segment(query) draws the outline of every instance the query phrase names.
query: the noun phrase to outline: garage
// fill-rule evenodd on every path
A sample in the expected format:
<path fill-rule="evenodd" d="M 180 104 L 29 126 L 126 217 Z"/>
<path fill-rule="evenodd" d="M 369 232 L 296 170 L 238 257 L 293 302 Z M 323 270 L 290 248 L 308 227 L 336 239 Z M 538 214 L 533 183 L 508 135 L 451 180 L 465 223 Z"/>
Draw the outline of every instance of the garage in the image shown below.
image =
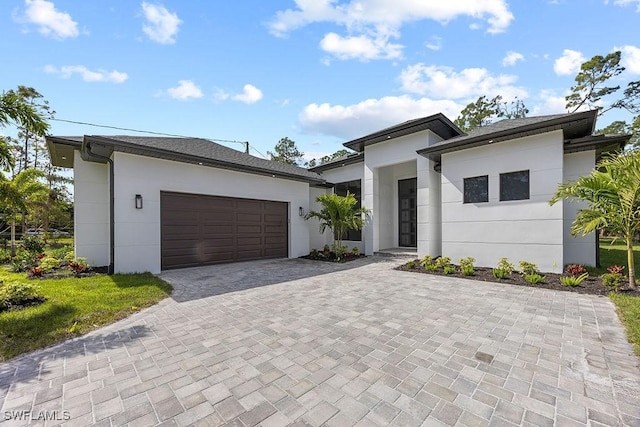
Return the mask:
<path fill-rule="evenodd" d="M 288 203 L 283 202 L 167 192 L 161 192 L 161 269 L 168 269 L 270 258 L 288 257 Z"/>

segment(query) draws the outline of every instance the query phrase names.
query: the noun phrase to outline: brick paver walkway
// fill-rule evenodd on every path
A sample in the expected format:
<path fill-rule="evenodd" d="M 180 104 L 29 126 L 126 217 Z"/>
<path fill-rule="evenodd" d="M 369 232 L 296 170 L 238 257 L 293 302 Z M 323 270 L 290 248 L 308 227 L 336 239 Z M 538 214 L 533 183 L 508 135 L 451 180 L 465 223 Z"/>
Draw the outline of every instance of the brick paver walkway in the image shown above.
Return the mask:
<path fill-rule="evenodd" d="M 106 426 L 195 425 L 275 426 L 422 425 L 537 425 L 640 425 L 640 368 L 608 298 L 414 274 L 392 270 L 393 261 L 370 259 L 342 265 L 296 260 L 263 261 L 166 272 L 162 276 L 175 286 L 174 296 L 129 318 L 75 340 L 0 365 L 0 425 L 25 425 L 29 417 L 56 416 L 45 425 L 102 425 Z"/>

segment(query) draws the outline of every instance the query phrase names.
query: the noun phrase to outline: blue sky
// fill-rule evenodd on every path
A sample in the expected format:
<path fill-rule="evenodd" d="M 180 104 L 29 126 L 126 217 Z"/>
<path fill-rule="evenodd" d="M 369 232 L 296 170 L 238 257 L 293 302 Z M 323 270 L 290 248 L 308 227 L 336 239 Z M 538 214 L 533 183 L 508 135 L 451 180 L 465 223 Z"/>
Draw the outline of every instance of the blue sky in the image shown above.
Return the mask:
<path fill-rule="evenodd" d="M 0 9 L 0 44 L 3 54 L 0 91 L 21 85 L 32 86 L 47 98 L 60 119 L 213 139 L 249 141 L 254 155 L 266 154 L 282 136 L 293 138 L 309 159 L 340 150 L 342 142 L 403 121 L 440 112 L 454 120 L 464 106 L 482 95 L 522 99 L 534 115 L 564 112 L 564 98 L 582 61 L 620 49 L 626 70 L 620 77 L 620 84 L 640 79 L 640 0 L 447 0 L 274 0 L 194 1 L 72 0 L 3 0 Z M 110 134 L 136 134 L 131 132 L 53 121 L 50 131 L 55 135 Z M 602 127 L 612 120 L 631 118 L 619 113 L 607 113 L 598 124 Z M 241 150 L 240 144 L 223 143 Z"/>

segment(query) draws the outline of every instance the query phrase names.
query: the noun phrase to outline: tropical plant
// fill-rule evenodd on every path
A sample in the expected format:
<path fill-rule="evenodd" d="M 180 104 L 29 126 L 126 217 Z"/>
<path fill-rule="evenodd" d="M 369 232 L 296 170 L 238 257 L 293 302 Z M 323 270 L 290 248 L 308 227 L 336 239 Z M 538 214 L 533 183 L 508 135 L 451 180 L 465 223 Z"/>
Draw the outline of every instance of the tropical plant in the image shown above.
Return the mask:
<path fill-rule="evenodd" d="M 446 257 L 442 256 L 435 260 L 435 263 L 436 267 L 441 268 L 443 269 L 451 264 L 451 260 L 450 257 Z"/>
<path fill-rule="evenodd" d="M 579 276 L 583 274 L 588 271 L 582 265 L 576 264 L 570 264 L 566 266 L 565 271 L 567 275 L 574 276 Z"/>
<path fill-rule="evenodd" d="M 539 272 L 537 265 L 533 263 L 525 261 L 520 261 L 519 264 L 520 269 L 520 273 L 524 275 L 524 276 L 529 275 L 538 274 Z"/>
<path fill-rule="evenodd" d="M 565 199 L 572 201 L 582 201 L 588 204 L 586 208 L 579 211 L 572 225 L 571 231 L 573 235 L 586 235 L 599 229 L 605 228 L 625 241 L 627 252 L 628 282 L 630 288 L 635 288 L 636 284 L 633 251 L 633 238 L 640 230 L 640 151 L 634 151 L 617 155 L 611 155 L 602 160 L 590 175 L 581 177 L 576 181 L 560 185 L 556 193 L 550 201 L 552 205 L 560 200 Z"/>
<path fill-rule="evenodd" d="M 15 255 L 16 241 L 15 237 L 16 215 L 26 213 L 35 203 L 35 199 L 41 199 L 47 192 L 47 188 L 40 180 L 44 174 L 39 170 L 31 168 L 22 171 L 13 177 L 13 179 L 9 179 L 0 173 L 0 204 L 4 205 L 6 214 L 11 218 L 11 252 L 13 257 Z"/>
<path fill-rule="evenodd" d="M 505 257 L 501 257 L 498 264 L 496 267 L 496 269 L 504 271 L 506 274 L 508 276 L 513 273 L 513 272 L 515 268 L 513 264 L 509 262 L 509 260 Z"/>
<path fill-rule="evenodd" d="M 416 268 L 416 264 L 415 261 L 409 261 L 404 265 L 409 269 L 414 269 Z"/>
<path fill-rule="evenodd" d="M 433 265 L 434 265 L 434 261 L 432 257 L 430 255 L 426 255 L 421 259 L 420 264 L 421 266 L 426 269 L 428 266 Z"/>
<path fill-rule="evenodd" d="M 589 276 L 588 272 L 584 272 L 583 274 L 577 276 L 575 275 L 564 276 L 560 278 L 560 281 L 562 285 L 570 287 L 574 287 L 578 286 Z"/>
<path fill-rule="evenodd" d="M 459 260 L 459 263 L 460 269 L 463 275 L 469 276 L 474 275 L 475 272 L 474 267 L 475 258 L 471 257 L 467 257 Z"/>
<path fill-rule="evenodd" d="M 534 284 L 538 284 L 544 282 L 545 278 L 545 276 L 543 276 L 537 273 L 531 273 L 533 274 L 528 274 L 524 275 L 525 280 L 529 283 Z"/>
<path fill-rule="evenodd" d="M 346 196 L 341 196 L 334 194 L 323 194 L 317 197 L 315 201 L 323 207 L 320 211 L 310 211 L 306 214 L 305 219 L 315 218 L 319 220 L 320 224 L 320 232 L 324 233 L 327 228 L 332 231 L 335 247 L 342 247 L 342 241 L 349 229 L 360 230 L 364 227 L 365 221 L 371 211 L 363 207 L 358 208 L 358 202 L 352 193 L 347 192 Z"/>
<path fill-rule="evenodd" d="M 492 271 L 494 277 L 500 280 L 503 279 L 507 278 L 510 274 L 507 270 L 500 268 L 494 268 Z"/>

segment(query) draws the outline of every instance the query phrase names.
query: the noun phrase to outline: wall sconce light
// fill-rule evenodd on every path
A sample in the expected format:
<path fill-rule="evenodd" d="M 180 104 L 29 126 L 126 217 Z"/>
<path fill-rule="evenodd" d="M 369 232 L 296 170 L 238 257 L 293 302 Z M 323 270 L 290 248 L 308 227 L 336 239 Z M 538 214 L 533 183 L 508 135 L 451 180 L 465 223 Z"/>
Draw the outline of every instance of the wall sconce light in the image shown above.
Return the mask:
<path fill-rule="evenodd" d="M 304 209 L 303 207 L 299 207 L 299 216 L 304 216 L 305 214 Z"/>
<path fill-rule="evenodd" d="M 138 194 L 136 194 L 135 197 L 135 208 L 138 209 L 142 209 L 143 207 L 143 200 L 142 195 Z"/>

